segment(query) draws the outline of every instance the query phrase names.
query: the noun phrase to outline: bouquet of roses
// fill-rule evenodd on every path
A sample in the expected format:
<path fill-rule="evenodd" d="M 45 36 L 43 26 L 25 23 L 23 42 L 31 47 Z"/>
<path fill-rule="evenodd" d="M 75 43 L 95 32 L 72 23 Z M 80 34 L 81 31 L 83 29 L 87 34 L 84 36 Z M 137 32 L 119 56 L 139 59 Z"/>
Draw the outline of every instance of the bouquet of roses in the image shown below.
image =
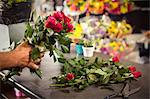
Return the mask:
<path fill-rule="evenodd" d="M 62 57 L 63 59 L 63 54 L 61 50 L 59 50 L 56 46 L 56 42 L 58 42 L 63 50 L 63 51 L 67 52 L 68 50 L 69 49 L 65 46 L 69 43 L 71 43 L 71 41 L 68 41 L 68 36 L 67 38 L 68 33 L 73 31 L 73 26 L 71 23 L 71 19 L 68 17 L 62 12 L 54 12 L 53 15 L 51 15 L 43 19 L 40 17 L 38 17 L 36 21 L 32 24 L 28 23 L 27 26 L 27 28 L 24 35 L 24 41 L 29 42 L 27 43 L 33 47 L 33 49 L 31 54 L 31 58 L 33 61 L 37 61 L 40 57 L 40 53 L 42 52 L 49 51 L 50 53 L 49 52 L 50 57 L 53 56 L 55 62 L 57 60 L 59 61 Z M 19 72 L 23 69 L 19 68 L 12 68 L 8 73 L 6 76 L 6 78 L 8 78 L 14 75 L 19 74 Z M 36 73 L 41 79 L 41 73 L 40 69 L 35 70 L 31 69 L 30 68 L 31 73 Z"/>

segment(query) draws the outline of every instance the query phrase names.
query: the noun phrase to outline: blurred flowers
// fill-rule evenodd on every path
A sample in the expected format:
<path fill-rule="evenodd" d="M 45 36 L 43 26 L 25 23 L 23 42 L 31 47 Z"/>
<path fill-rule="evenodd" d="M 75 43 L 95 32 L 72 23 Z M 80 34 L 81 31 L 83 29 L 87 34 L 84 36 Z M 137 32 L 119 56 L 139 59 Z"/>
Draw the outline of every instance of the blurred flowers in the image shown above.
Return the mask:
<path fill-rule="evenodd" d="M 110 13 L 113 14 L 124 14 L 131 11 L 133 9 L 134 5 L 134 3 L 132 1 L 128 0 L 66 0 L 67 5 L 71 10 L 72 11 L 76 11 L 83 12 L 87 10 L 91 13 L 96 14 L 102 14 L 104 11 L 105 10 Z"/>

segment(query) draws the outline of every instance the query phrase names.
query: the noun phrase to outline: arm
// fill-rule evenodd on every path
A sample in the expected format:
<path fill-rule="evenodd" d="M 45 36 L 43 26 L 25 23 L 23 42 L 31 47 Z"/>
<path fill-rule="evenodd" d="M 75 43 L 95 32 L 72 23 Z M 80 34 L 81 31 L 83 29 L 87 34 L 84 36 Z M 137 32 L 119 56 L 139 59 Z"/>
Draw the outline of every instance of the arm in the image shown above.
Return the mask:
<path fill-rule="evenodd" d="M 23 43 L 19 45 L 15 50 L 8 52 L 0 52 L 0 70 L 5 69 L 7 69 L 13 67 L 19 67 L 17 66 L 22 67 L 27 67 L 36 69 L 39 67 L 35 64 L 34 63 L 34 62 L 30 60 L 30 53 L 32 49 L 31 48 L 27 43 Z"/>

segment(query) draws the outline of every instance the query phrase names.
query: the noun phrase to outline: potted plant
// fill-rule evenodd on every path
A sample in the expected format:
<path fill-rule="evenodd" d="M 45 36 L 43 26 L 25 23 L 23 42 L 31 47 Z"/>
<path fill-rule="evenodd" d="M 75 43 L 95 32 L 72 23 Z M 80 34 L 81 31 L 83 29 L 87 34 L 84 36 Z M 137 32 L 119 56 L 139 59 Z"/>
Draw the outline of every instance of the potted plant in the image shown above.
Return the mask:
<path fill-rule="evenodd" d="M 83 55 L 83 51 L 82 47 L 84 44 L 84 40 L 81 39 L 80 38 L 76 44 L 75 49 L 77 54 L 79 55 Z"/>
<path fill-rule="evenodd" d="M 84 46 L 82 47 L 83 49 L 83 55 L 86 57 L 92 57 L 93 55 L 94 49 L 93 42 L 89 40 L 85 40 L 87 41 L 84 41 Z"/>

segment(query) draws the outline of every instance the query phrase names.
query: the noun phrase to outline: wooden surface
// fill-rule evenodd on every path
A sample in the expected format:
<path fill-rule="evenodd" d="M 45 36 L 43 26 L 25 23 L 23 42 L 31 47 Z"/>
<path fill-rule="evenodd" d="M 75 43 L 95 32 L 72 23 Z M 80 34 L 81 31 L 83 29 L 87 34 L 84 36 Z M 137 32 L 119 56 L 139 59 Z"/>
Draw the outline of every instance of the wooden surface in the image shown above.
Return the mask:
<path fill-rule="evenodd" d="M 113 93 L 114 93 L 113 91 L 106 89 L 101 89 L 101 85 L 100 87 L 96 87 L 92 86 L 87 88 L 84 90 L 80 92 L 76 92 L 70 89 L 57 88 L 53 87 L 51 87 L 50 89 L 49 84 L 53 82 L 49 79 L 52 77 L 56 75 L 59 75 L 60 73 L 61 64 L 56 62 L 56 63 L 53 62 L 53 58 L 49 58 L 49 56 L 47 52 L 41 62 L 41 67 L 40 67 L 43 72 L 42 80 L 37 77 L 33 75 L 33 76 L 31 75 L 28 69 L 24 69 L 24 70 L 21 76 L 16 76 L 15 79 L 21 84 L 29 89 L 36 94 L 41 96 L 46 99 L 104 99 L 104 97 Z M 128 64 L 132 64 L 136 66 L 138 71 L 140 71 L 143 73 L 141 78 L 137 82 L 133 82 L 130 84 L 131 88 L 136 88 L 140 86 L 142 86 L 141 90 L 138 92 L 130 96 L 129 99 L 150 99 L 149 92 L 149 68 L 150 68 L 149 64 L 142 65 L 134 63 L 126 62 L 127 61 L 122 61 L 123 63 Z M 113 86 L 115 90 L 116 91 L 120 91 L 122 87 L 122 85 L 120 84 Z M 67 54 L 66 57 L 72 57 L 76 56 L 75 52 L 73 55 L 73 53 L 71 54 Z M 106 56 L 98 53 L 95 53 L 95 56 L 100 56 L 106 58 L 107 58 Z M 117 99 L 123 99 L 121 98 L 114 98 Z"/>

